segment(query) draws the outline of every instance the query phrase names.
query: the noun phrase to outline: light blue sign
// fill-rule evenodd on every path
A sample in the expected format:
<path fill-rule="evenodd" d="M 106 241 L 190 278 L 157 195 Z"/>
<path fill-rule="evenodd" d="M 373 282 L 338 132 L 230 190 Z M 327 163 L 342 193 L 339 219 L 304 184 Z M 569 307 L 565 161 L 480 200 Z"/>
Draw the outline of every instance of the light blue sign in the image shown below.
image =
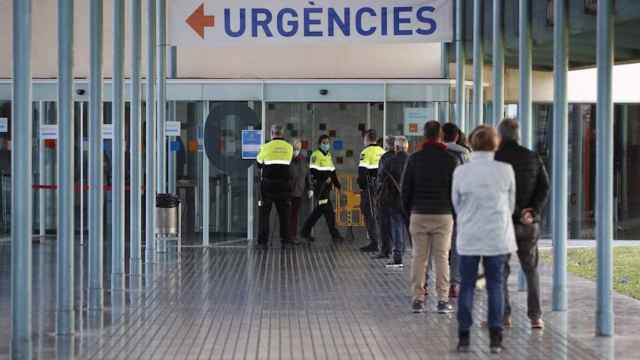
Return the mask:
<path fill-rule="evenodd" d="M 262 144 L 262 130 L 242 130 L 241 140 L 242 144 L 242 159 L 248 160 L 252 160 L 256 159 Z"/>

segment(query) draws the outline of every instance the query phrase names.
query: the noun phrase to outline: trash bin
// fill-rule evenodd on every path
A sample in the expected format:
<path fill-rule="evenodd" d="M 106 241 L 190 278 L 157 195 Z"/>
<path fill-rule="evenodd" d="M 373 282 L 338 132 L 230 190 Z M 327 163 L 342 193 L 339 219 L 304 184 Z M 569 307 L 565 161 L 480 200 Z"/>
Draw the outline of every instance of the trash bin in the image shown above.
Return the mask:
<path fill-rule="evenodd" d="M 156 198 L 156 232 L 157 236 L 165 237 L 168 236 L 180 236 L 180 200 L 176 195 L 170 194 L 158 194 Z"/>

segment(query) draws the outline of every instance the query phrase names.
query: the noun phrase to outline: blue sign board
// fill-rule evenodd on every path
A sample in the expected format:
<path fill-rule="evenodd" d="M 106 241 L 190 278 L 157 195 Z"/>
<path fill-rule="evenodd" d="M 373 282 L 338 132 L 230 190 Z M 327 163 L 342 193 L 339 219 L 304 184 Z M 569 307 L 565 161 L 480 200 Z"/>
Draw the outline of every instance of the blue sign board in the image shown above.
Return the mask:
<path fill-rule="evenodd" d="M 256 159 L 262 144 L 262 130 L 242 130 L 241 140 L 242 144 L 242 159 L 248 160 L 252 160 Z"/>

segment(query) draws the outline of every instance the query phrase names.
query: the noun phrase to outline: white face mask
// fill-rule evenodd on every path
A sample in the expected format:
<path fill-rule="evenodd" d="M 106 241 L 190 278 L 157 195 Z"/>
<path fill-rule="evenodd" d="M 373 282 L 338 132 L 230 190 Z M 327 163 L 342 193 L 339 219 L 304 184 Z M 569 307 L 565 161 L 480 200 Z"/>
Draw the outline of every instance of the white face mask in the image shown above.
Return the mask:
<path fill-rule="evenodd" d="M 300 154 L 301 150 L 296 149 L 295 151 L 294 149 L 293 155 L 294 153 L 294 157 L 298 157 Z"/>

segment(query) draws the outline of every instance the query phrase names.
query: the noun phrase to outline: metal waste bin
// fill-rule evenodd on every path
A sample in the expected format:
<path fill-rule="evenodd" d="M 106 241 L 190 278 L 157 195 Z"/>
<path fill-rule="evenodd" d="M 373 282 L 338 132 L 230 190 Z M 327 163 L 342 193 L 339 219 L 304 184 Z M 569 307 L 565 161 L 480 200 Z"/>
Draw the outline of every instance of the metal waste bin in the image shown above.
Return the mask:
<path fill-rule="evenodd" d="M 177 240 L 178 250 L 180 250 L 181 244 L 181 207 L 180 200 L 176 195 L 170 194 L 158 194 L 156 198 L 156 236 L 161 242 L 157 248 L 158 252 L 166 252 L 166 240 Z"/>

